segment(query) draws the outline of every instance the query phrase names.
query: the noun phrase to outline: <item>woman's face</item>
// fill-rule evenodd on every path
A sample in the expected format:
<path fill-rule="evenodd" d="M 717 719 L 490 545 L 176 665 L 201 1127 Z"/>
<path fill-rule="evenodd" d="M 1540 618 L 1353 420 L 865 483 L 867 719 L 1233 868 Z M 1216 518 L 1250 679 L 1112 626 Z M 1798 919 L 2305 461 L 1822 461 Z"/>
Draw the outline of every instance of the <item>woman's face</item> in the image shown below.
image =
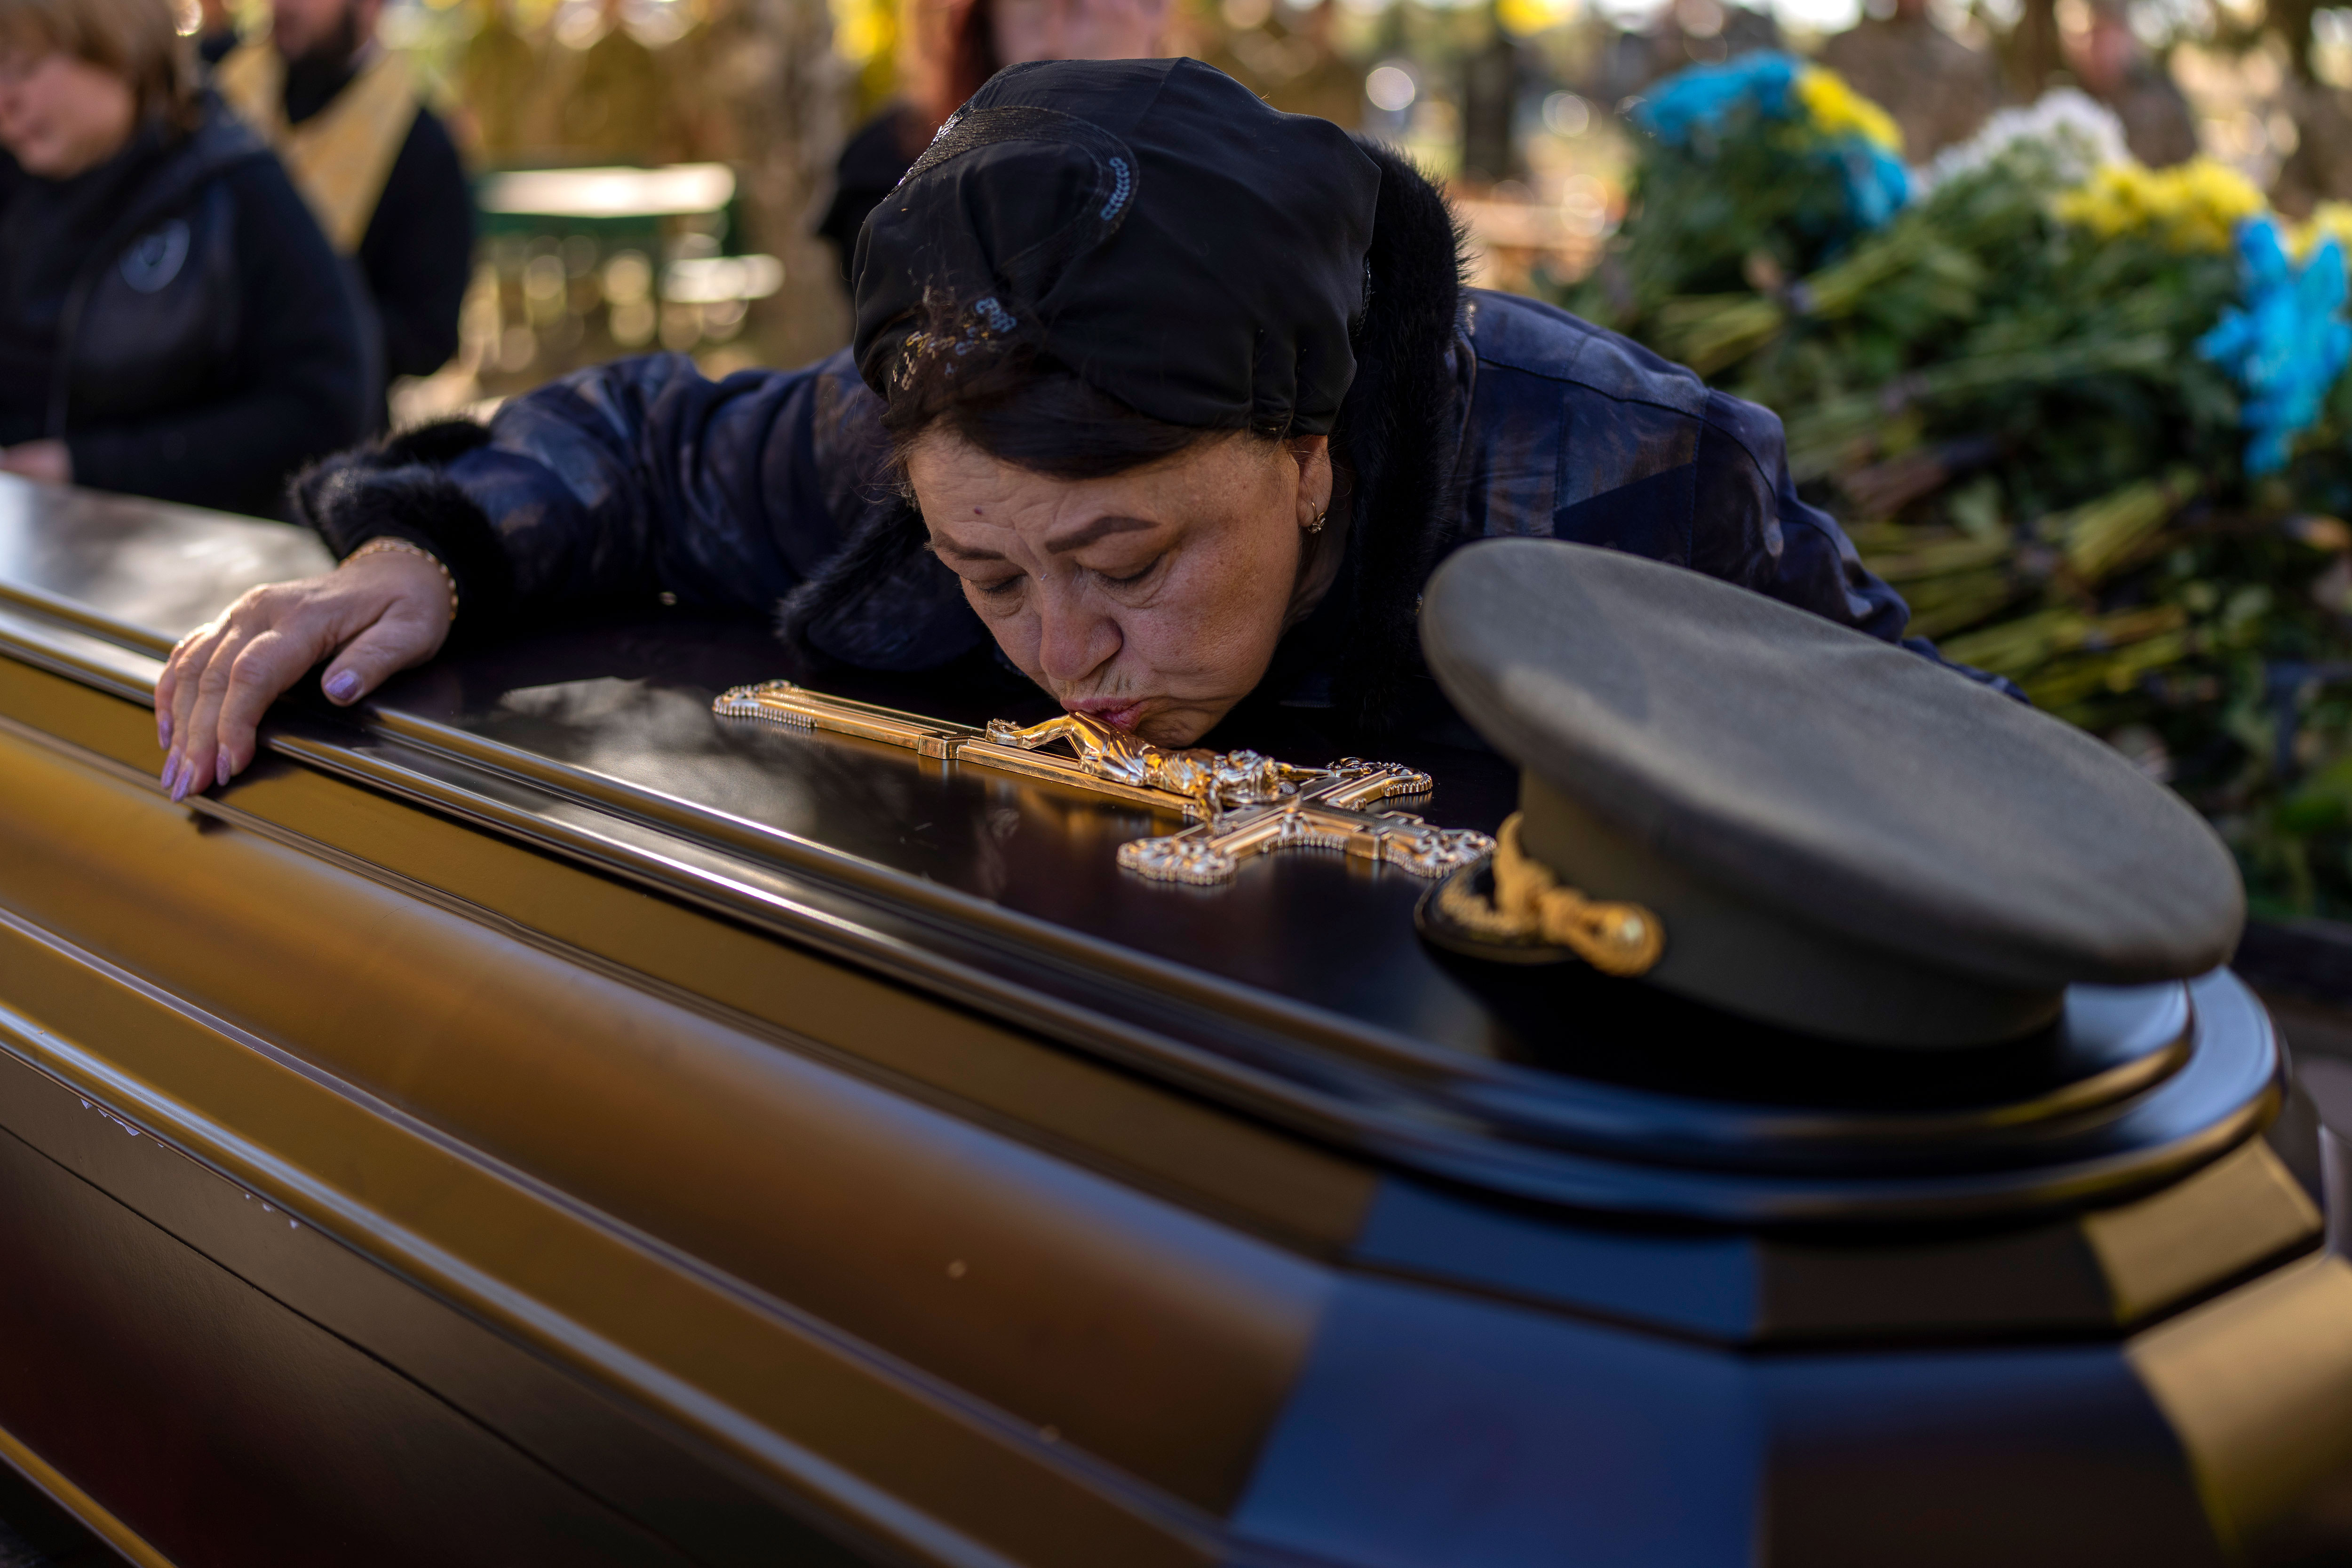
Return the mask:
<path fill-rule="evenodd" d="M 1207 438 L 1171 458 L 1108 478 L 1074 480 L 1048 477 L 996 459 L 950 433 L 933 432 L 914 445 L 908 468 L 937 556 L 961 577 L 966 596 L 1010 660 L 1068 709 L 1088 712 L 1163 746 L 1189 746 L 1247 694 L 1265 674 L 1299 589 L 1303 529 L 1328 507 L 1333 478 L 1324 437 L 1281 443 L 1241 435 Z"/>
<path fill-rule="evenodd" d="M 28 174 L 46 179 L 68 179 L 111 156 L 128 141 L 135 124 L 136 97 L 129 84 L 115 74 L 73 56 L 53 50 L 38 54 L 0 50 L 0 142 Z"/>

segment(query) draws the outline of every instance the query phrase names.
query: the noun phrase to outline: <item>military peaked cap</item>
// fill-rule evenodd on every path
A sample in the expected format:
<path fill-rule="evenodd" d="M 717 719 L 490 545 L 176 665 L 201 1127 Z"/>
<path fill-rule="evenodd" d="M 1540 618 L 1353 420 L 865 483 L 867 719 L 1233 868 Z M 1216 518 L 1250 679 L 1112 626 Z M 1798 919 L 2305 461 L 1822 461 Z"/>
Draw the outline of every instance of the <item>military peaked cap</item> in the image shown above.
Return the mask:
<path fill-rule="evenodd" d="M 1612 551 L 1549 540 L 1506 539 L 1469 546 L 1445 562 L 1426 592 L 1421 632 L 1431 669 L 1465 718 L 1522 768 L 1522 812 L 1506 849 L 1608 915 L 1595 930 L 1664 940 L 1630 964 L 1646 982 L 1774 1024 L 1838 1039 L 1913 1047 L 1959 1046 L 2018 1037 L 2052 1021 L 2070 984 L 2140 984 L 2198 975 L 2228 960 L 2243 923 L 2243 894 L 2232 859 L 2208 824 L 2097 738 L 1907 651 L 1697 572 Z M 1424 934 L 1460 951 L 1522 960 L 1566 956 L 1542 934 L 1507 935 L 1458 916 L 1481 882 L 1440 887 L 1423 907 Z M 1484 864 L 1461 878 L 1493 879 Z"/>

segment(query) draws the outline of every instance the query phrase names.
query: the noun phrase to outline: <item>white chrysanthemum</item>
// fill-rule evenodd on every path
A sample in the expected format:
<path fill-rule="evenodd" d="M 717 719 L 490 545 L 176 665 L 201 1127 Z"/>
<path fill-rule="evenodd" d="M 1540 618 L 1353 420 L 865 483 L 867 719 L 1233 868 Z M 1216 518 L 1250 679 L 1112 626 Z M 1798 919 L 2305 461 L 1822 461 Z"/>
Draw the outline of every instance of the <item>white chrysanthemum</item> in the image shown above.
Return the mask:
<path fill-rule="evenodd" d="M 2017 151 L 2029 151 L 2046 162 L 2047 176 L 2061 186 L 2078 184 L 2101 166 L 2131 162 L 2120 121 L 2114 112 L 2074 88 L 2059 88 L 2047 92 L 2031 107 L 1997 111 L 1972 139 L 1944 150 L 1919 173 L 1916 182 L 1922 194 L 1945 182 L 1980 170 Z"/>

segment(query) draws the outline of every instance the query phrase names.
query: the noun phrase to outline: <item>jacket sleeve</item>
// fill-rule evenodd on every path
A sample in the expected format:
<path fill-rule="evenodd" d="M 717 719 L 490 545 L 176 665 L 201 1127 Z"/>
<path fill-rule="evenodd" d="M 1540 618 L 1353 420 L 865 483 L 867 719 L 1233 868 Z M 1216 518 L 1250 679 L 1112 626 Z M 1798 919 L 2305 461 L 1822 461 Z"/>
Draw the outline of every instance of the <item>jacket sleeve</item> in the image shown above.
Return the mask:
<path fill-rule="evenodd" d="M 884 444 L 873 402 L 842 355 L 798 371 L 747 371 L 713 383 L 684 356 L 662 355 L 618 361 L 578 372 L 505 402 L 486 428 L 464 423 L 428 428 L 335 457 L 296 485 L 296 513 L 341 555 L 374 535 L 404 536 L 436 551 L 457 576 L 465 626 L 602 605 L 649 604 L 665 593 L 681 604 L 713 609 L 769 610 L 834 551 L 876 489 Z"/>
<path fill-rule="evenodd" d="M 1699 449 L 1695 562 L 1788 603 L 1913 651 L 2021 701 L 2024 694 L 2009 680 L 1944 660 L 1927 639 L 1903 636 L 1911 612 L 1900 594 L 1864 566 L 1852 542 L 1830 514 L 1801 498 L 1790 475 L 1780 419 L 1769 410 L 1720 392 L 1710 392 Z M 1734 554 L 1747 558 L 1737 565 L 1722 557 Z"/>
<path fill-rule="evenodd" d="M 73 430 L 68 436 L 76 483 L 267 517 L 279 514 L 285 479 L 299 466 L 360 437 L 365 431 L 364 352 L 360 314 L 347 276 L 276 160 L 257 160 L 227 176 L 234 200 L 242 333 L 223 394 L 187 408 L 139 421 Z"/>

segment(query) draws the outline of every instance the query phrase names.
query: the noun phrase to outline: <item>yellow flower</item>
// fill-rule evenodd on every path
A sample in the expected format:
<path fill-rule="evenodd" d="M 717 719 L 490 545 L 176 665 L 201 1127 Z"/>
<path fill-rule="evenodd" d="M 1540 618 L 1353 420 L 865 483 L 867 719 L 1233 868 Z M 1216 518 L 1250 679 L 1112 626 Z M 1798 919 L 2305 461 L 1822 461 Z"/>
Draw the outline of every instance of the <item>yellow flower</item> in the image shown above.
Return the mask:
<path fill-rule="evenodd" d="M 1901 131 L 1892 118 L 1875 103 L 1855 92 L 1836 72 L 1818 66 L 1808 66 L 1799 73 L 1796 83 L 1798 95 L 1814 126 L 1825 135 L 1856 134 L 1898 156 L 1904 152 Z"/>
<path fill-rule="evenodd" d="M 2352 204 L 2335 202 L 2320 202 L 2308 221 L 2293 228 L 2289 235 L 2290 248 L 2298 260 L 2305 259 L 2323 238 L 2334 237 L 2347 256 L 2352 256 Z"/>
<path fill-rule="evenodd" d="M 835 54 L 852 65 L 862 67 L 896 46 L 898 32 L 897 7 L 887 0 L 830 0 Z"/>
<path fill-rule="evenodd" d="M 1515 36 L 1528 37 L 1574 18 L 1579 11 L 1574 0 L 1498 0 L 1497 16 L 1504 27 Z"/>
<path fill-rule="evenodd" d="M 2163 170 L 2150 170 L 2135 163 L 2104 165 L 2083 184 L 2061 195 L 2057 203 L 2057 216 L 2102 238 L 2147 232 L 2175 250 L 2224 251 L 2231 246 L 2238 224 L 2268 209 L 2261 191 L 2235 169 L 2203 157 Z"/>

